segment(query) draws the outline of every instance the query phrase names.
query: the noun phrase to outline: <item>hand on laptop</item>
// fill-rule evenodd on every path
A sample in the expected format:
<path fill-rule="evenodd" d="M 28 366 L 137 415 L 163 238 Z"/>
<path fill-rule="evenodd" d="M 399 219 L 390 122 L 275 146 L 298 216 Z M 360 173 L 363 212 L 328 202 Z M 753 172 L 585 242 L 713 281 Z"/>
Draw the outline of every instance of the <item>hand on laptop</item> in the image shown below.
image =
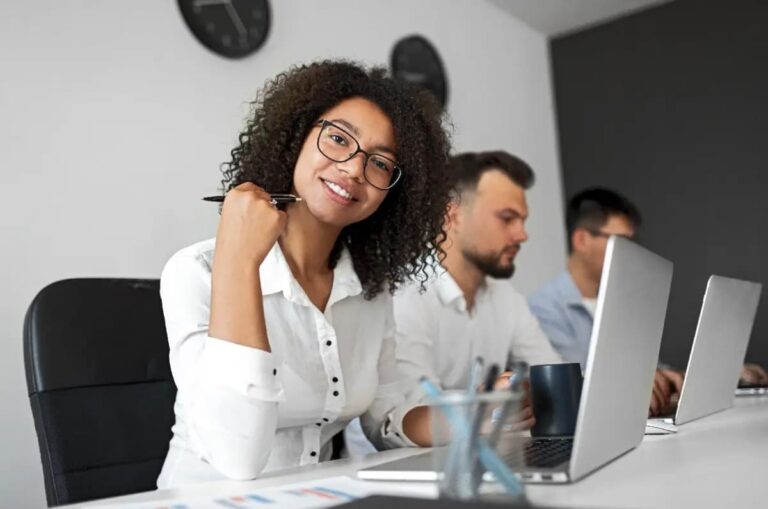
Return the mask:
<path fill-rule="evenodd" d="M 679 393 L 682 388 L 684 373 L 679 371 L 665 369 L 663 370 L 656 370 L 654 380 L 649 410 L 649 416 L 656 416 L 663 415 L 671 411 L 674 407 L 674 403 L 673 396 Z"/>
<path fill-rule="evenodd" d="M 678 395 L 682 390 L 684 380 L 685 372 L 680 370 L 668 369 L 661 369 L 657 371 L 668 380 L 671 384 L 674 389 L 673 394 L 677 393 Z"/>
<path fill-rule="evenodd" d="M 749 363 L 745 363 L 741 372 L 740 379 L 742 381 L 751 384 L 768 384 L 768 374 L 760 365 Z"/>

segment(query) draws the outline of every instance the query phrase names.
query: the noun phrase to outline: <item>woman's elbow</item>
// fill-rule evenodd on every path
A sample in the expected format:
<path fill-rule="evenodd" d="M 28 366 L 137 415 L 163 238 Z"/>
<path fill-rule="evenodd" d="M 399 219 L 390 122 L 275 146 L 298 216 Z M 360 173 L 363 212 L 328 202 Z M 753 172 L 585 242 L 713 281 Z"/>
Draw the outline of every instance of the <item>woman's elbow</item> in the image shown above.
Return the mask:
<path fill-rule="evenodd" d="M 269 452 L 256 451 L 252 454 L 243 454 L 233 450 L 232 453 L 226 453 L 212 454 L 209 459 L 210 463 L 216 470 L 229 479 L 241 481 L 256 479 L 263 471 L 265 467 L 269 456 Z"/>
<path fill-rule="evenodd" d="M 257 478 L 265 468 L 275 441 L 276 413 L 263 413 L 259 416 L 251 415 L 249 419 L 231 419 L 223 420 L 219 418 L 211 419 L 209 414 L 204 418 L 200 415 L 192 427 L 202 457 L 218 471 L 228 478 L 235 480 L 245 480 Z"/>

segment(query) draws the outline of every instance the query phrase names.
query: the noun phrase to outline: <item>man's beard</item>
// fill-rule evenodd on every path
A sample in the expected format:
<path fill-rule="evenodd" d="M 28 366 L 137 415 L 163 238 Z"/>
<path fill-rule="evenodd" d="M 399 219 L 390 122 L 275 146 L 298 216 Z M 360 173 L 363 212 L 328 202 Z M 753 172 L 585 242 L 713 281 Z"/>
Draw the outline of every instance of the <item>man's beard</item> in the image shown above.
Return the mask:
<path fill-rule="evenodd" d="M 495 254 L 488 254 L 484 255 L 465 249 L 463 252 L 463 256 L 480 270 L 484 274 L 495 279 L 507 279 L 511 278 L 515 271 L 515 266 L 513 262 L 506 266 L 501 264 L 500 260 L 503 254 L 493 255 Z"/>

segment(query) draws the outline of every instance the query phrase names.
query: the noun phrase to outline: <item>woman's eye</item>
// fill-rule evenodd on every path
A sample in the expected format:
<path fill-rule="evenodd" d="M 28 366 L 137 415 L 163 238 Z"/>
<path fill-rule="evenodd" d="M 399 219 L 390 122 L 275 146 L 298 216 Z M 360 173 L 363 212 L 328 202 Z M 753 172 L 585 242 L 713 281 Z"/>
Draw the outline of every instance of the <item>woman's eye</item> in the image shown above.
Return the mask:
<path fill-rule="evenodd" d="M 376 167 L 380 169 L 388 172 L 389 171 L 389 167 L 388 166 L 385 162 L 380 160 L 374 159 L 373 162 Z"/>
<path fill-rule="evenodd" d="M 346 145 L 347 144 L 347 140 L 342 136 L 337 134 L 330 134 L 329 136 L 332 140 L 338 144 L 342 145 Z"/>

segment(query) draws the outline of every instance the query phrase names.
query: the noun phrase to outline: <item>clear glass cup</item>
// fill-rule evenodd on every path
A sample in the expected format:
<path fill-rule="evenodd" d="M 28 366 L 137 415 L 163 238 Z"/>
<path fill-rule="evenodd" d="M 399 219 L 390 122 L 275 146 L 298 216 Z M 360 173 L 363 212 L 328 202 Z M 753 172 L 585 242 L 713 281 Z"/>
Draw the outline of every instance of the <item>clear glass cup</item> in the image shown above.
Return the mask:
<path fill-rule="evenodd" d="M 467 392 L 447 391 L 429 399 L 431 407 L 431 423 L 433 438 L 436 447 L 433 455 L 438 479 L 438 493 L 440 498 L 467 500 L 482 498 L 503 498 L 507 500 L 525 500 L 523 485 L 507 465 L 522 465 L 522 443 L 515 425 L 523 398 L 523 391 L 519 389 L 505 390 L 474 394 Z"/>

